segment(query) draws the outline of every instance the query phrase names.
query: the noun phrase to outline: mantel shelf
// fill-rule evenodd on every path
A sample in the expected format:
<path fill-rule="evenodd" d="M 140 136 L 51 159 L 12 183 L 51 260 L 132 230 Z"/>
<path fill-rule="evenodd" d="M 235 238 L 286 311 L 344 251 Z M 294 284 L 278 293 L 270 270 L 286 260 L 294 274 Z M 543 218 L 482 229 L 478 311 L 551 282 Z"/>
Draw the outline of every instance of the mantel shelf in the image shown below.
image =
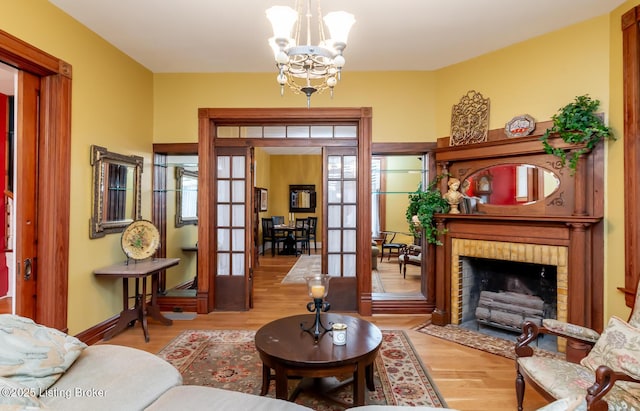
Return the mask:
<path fill-rule="evenodd" d="M 444 220 L 472 220 L 479 221 L 483 220 L 512 222 L 536 222 L 559 223 L 564 223 L 569 224 L 573 223 L 592 224 L 600 222 L 603 218 L 602 216 L 551 216 L 533 215 L 529 216 L 523 215 L 511 215 L 503 214 L 499 215 L 481 214 L 435 214 L 433 218 Z"/>

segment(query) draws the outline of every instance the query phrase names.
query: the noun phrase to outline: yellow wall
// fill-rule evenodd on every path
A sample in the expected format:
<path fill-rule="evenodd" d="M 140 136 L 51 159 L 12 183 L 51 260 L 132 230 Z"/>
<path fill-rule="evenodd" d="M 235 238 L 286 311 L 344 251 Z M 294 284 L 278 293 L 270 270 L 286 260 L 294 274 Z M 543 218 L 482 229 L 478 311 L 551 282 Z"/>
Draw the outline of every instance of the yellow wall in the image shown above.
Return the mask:
<path fill-rule="evenodd" d="M 121 282 L 94 278 L 92 270 L 124 259 L 119 235 L 110 235 L 100 239 L 89 240 L 89 220 L 91 215 L 92 177 L 89 161 L 90 145 L 95 144 L 123 154 L 135 154 L 144 156 L 142 212 L 144 218 L 150 218 L 151 158 L 153 107 L 153 76 L 149 71 L 87 29 L 45 0 L 25 0 L 19 1 L 1 0 L 0 27 L 5 31 L 71 64 L 73 68 L 72 113 L 70 254 L 68 324 L 71 333 L 78 333 L 117 314 L 122 309 Z"/>
<path fill-rule="evenodd" d="M 295 213 L 295 218 L 305 218 L 308 216 L 318 216 L 317 235 L 317 241 L 321 241 L 320 234 L 322 231 L 322 206 L 323 202 L 322 189 L 322 155 L 272 155 L 270 174 L 271 178 L 270 203 L 270 209 L 268 215 L 273 216 L 279 216 L 280 215 L 285 217 L 285 223 L 288 222 L 289 208 L 289 185 L 315 185 L 316 189 L 316 209 L 315 213 Z"/>
<path fill-rule="evenodd" d="M 561 107 L 573 100 L 575 96 L 587 93 L 601 101 L 601 110 L 609 113 L 609 16 L 603 16 L 548 34 L 442 69 L 437 72 L 436 114 L 437 136 L 446 136 L 450 135 L 451 108 L 471 89 L 490 99 L 490 129 L 502 128 L 514 116 L 527 113 L 539 121 L 548 120 Z"/>
<path fill-rule="evenodd" d="M 237 73 L 175 74 L 155 73 L 154 78 L 154 138 L 156 143 L 175 142 L 197 142 L 197 109 L 203 107 L 306 107 L 306 98 L 286 91 L 282 98 L 273 73 Z M 434 108 L 434 74 L 429 72 L 345 72 L 331 100 L 328 93 L 312 96 L 311 107 L 373 107 L 373 119 L 374 141 L 432 141 L 435 135 Z"/>
<path fill-rule="evenodd" d="M 259 218 L 267 217 L 271 215 L 271 207 L 272 201 L 271 190 L 270 188 L 273 183 L 270 177 L 271 163 L 271 156 L 263 149 L 257 146 L 254 151 L 255 170 L 254 181 L 254 186 L 267 189 L 268 197 L 267 212 L 259 212 Z M 260 239 L 262 230 L 260 226 Z"/>
<path fill-rule="evenodd" d="M 499 50 L 459 64 L 437 71 L 437 109 L 436 122 L 438 135 L 445 136 L 450 134 L 451 107 L 469 90 L 476 90 L 491 99 L 489 129 L 502 128 L 506 122 L 516 115 L 529 114 L 539 121 L 547 121 L 561 107 L 578 95 L 587 94 L 602 101 L 599 110 L 603 112 L 616 134 L 621 140 L 623 127 L 622 110 L 622 42 L 620 26 L 620 15 L 638 4 L 638 0 L 627 3 L 610 15 L 603 16 Z M 628 316 L 629 309 L 625 307 L 623 298 L 617 288 L 624 285 L 624 205 L 619 193 L 623 192 L 623 142 L 608 143 L 606 160 L 605 225 L 606 248 L 605 271 L 605 321 L 610 315 Z"/>
<path fill-rule="evenodd" d="M 219 74 L 153 74 L 44 0 L 1 0 L 0 28 L 73 65 L 72 151 L 69 296 L 69 328 L 72 333 L 80 332 L 118 313 L 121 308 L 120 283 L 96 280 L 91 273 L 94 269 L 123 259 L 118 234 L 95 240 L 88 240 L 88 223 L 91 212 L 91 170 L 88 159 L 89 146 L 94 143 L 125 154 L 136 153 L 145 157 L 143 180 L 143 217 L 150 218 L 151 142 L 197 142 L 197 108 L 205 107 L 305 107 L 305 98 L 288 93 L 281 99 L 274 73 L 250 74 L 229 73 Z M 313 96 L 313 107 L 373 107 L 373 141 L 431 141 L 450 133 L 450 110 L 468 90 L 476 90 L 491 99 L 490 128 L 499 128 L 513 116 L 528 113 L 540 121 L 547 120 L 560 107 L 577 95 L 587 93 L 602 101 L 601 108 L 616 131 L 622 130 L 620 14 L 640 2 L 630 0 L 613 13 L 433 72 L 351 72 L 346 68 L 333 100 L 327 95 Z M 618 193 L 622 192 L 622 144 L 620 140 L 607 146 L 606 241 L 606 301 L 605 318 L 613 314 L 625 316 L 628 312 L 615 288 L 623 284 L 623 206 Z"/>

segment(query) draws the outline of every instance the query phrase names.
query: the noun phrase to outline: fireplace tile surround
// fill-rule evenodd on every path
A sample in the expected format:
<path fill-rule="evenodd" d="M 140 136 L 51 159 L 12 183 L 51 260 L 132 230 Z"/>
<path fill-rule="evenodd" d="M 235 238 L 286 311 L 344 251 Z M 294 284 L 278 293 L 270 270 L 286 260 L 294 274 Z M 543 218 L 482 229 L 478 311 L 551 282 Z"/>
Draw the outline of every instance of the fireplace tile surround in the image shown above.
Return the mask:
<path fill-rule="evenodd" d="M 480 258 L 546 265 L 554 265 L 557 269 L 557 320 L 567 321 L 568 269 L 568 247 L 533 244 L 527 244 L 511 242 L 493 241 L 452 238 L 451 267 L 451 324 L 460 324 L 462 320 L 463 282 L 460 257 L 469 257 Z"/>

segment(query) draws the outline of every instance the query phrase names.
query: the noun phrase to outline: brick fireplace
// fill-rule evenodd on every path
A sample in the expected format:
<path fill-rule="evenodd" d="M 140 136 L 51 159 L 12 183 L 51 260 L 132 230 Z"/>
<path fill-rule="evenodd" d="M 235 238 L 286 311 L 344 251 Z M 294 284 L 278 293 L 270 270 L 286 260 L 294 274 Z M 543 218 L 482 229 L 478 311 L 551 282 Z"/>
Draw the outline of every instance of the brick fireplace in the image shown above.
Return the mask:
<path fill-rule="evenodd" d="M 568 270 L 568 247 L 521 243 L 453 238 L 452 242 L 451 263 L 451 324 L 460 324 L 463 318 L 464 288 L 469 286 L 468 281 L 464 281 L 461 257 L 469 257 L 543 265 L 556 266 L 556 318 L 562 321 L 567 321 Z"/>

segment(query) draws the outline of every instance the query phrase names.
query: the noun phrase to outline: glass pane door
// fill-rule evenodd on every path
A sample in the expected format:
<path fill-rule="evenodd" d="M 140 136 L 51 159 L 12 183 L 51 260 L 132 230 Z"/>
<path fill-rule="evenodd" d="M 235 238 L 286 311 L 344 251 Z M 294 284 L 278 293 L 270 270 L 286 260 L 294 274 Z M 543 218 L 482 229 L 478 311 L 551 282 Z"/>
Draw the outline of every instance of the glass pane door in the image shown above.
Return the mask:
<path fill-rule="evenodd" d="M 326 160 L 327 212 L 327 270 L 329 275 L 340 277 L 356 277 L 356 243 L 357 209 L 357 155 L 355 149 L 334 149 L 328 148 Z"/>
<path fill-rule="evenodd" d="M 217 150 L 216 156 L 215 179 L 215 205 L 216 209 L 215 228 L 216 243 L 215 252 L 215 276 L 216 307 L 227 309 L 248 309 L 250 305 L 250 252 L 251 230 L 247 229 L 251 224 L 251 159 L 249 150 L 244 148 L 221 148 Z"/>

